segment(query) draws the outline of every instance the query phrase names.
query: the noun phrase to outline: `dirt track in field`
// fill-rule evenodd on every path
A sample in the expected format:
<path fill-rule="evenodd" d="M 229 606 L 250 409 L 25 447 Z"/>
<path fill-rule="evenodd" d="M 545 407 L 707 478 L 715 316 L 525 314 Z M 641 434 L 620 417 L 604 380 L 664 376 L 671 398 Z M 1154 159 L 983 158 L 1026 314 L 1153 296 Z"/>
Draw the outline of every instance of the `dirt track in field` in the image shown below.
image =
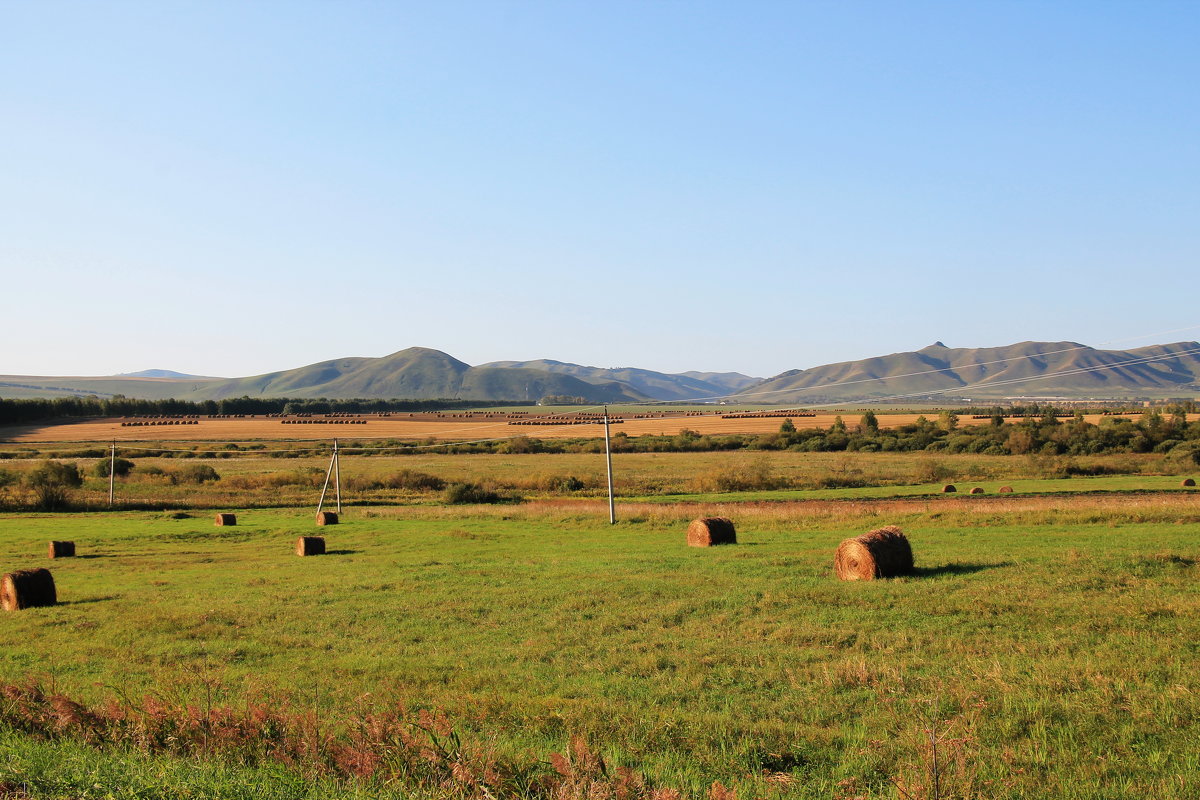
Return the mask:
<path fill-rule="evenodd" d="M 384 439 L 456 441 L 483 439 L 501 439 L 524 435 L 534 438 L 594 438 L 603 436 L 603 424 L 557 424 L 552 417 L 537 425 L 510 424 L 502 415 L 430 414 L 361 415 L 352 419 L 366 420 L 366 424 L 347 424 L 315 417 L 302 420 L 262 417 L 196 419 L 197 425 L 158 424 L 122 425 L 131 421 L 120 418 L 92 419 L 0 428 L 0 441 L 27 443 L 42 442 L 141 442 L 289 440 L 355 440 Z M 727 419 L 715 414 L 663 416 L 627 419 L 611 426 L 612 434 L 643 435 L 674 435 L 685 428 L 704 434 L 751 434 L 777 432 L 785 418 L 776 416 Z M 838 415 L 830 413 L 807 417 L 790 417 L 797 428 L 830 428 Z M 877 414 L 882 429 L 914 423 L 920 414 Z M 857 425 L 859 415 L 851 412 L 840 415 L 849 427 Z M 986 424 L 986 420 L 961 417 L 959 425 Z M 1104 418 L 1099 415 L 1086 415 L 1087 421 L 1095 423 Z M 524 419 L 539 420 L 538 415 L 528 414 Z M 1192 414 L 1188 420 L 1200 420 L 1200 414 Z"/>

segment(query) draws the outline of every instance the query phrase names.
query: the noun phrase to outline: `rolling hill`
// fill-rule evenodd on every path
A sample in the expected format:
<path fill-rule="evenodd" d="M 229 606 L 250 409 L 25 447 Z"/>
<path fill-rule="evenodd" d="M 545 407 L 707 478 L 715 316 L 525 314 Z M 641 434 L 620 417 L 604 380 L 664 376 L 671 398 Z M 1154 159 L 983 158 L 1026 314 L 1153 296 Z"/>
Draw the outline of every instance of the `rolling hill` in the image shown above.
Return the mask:
<path fill-rule="evenodd" d="M 1027 342 L 994 348 L 949 348 L 938 342 L 923 349 L 790 371 L 762 381 L 737 373 L 664 373 L 635 368 L 606 369 L 550 360 L 494 362 L 475 367 L 435 349 L 413 347 L 380 358 L 352 357 L 244 378 L 160 377 L 167 370 L 153 370 L 149 376 L 71 377 L 0 376 L 0 397 L 11 398 L 124 395 L 132 398 L 202 400 L 236 397 L 432 399 L 456 399 L 485 402 L 535 402 L 549 395 L 581 398 L 588 404 L 728 398 L 734 401 L 797 405 L 833 402 L 868 402 L 895 397 L 922 399 L 995 399 L 1017 396 L 1100 398 L 1200 395 L 1200 342 L 1182 342 L 1123 351 L 1101 350 L 1072 342 Z"/>
<path fill-rule="evenodd" d="M 567 375 L 530 368 L 473 367 L 440 351 L 414 346 L 382 358 L 350 358 L 323 362 L 295 369 L 208 385 L 202 391 L 205 400 L 242 396 L 356 398 L 461 399 L 487 401 L 537 401 L 548 394 L 581 397 L 592 403 L 635 402 L 649 398 L 623 383 L 611 381 L 592 383 Z"/>
<path fill-rule="evenodd" d="M 620 382 L 651 398 L 662 400 L 690 400 L 722 397 L 760 380 L 736 373 L 697 373 L 669 374 L 636 368 L 599 368 L 545 359 L 530 361 L 504 361 L 492 362 L 482 366 L 502 368 L 528 368 L 572 376 L 593 383 Z"/>
<path fill-rule="evenodd" d="M 1026 342 L 995 348 L 949 348 L 940 342 L 919 350 L 786 372 L 743 390 L 738 396 L 770 404 L 863 401 L 906 395 L 916 398 L 926 393 L 952 397 L 993 398 L 1020 396 L 1115 397 L 1174 394 L 1189 395 L 1200 391 L 1200 343 L 1185 342 L 1120 351 L 1100 350 L 1073 342 Z"/>

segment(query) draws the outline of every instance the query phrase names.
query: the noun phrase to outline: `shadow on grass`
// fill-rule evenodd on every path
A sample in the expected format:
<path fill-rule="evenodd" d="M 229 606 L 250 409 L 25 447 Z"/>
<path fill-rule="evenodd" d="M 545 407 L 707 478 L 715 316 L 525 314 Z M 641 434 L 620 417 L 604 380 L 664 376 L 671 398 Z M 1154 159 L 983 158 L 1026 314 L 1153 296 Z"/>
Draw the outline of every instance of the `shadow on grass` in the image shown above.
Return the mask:
<path fill-rule="evenodd" d="M 71 600 L 62 600 L 58 601 L 57 605 L 76 605 L 89 604 L 109 601 L 119 599 L 120 595 L 106 595 L 94 597 Z"/>
<path fill-rule="evenodd" d="M 351 555 L 360 553 L 361 551 L 357 550 L 347 549 L 337 549 L 333 550 L 326 550 L 324 555 Z"/>
<path fill-rule="evenodd" d="M 932 567 L 915 567 L 911 576 L 921 578 L 937 577 L 944 575 L 961 575 L 970 574 L 990 569 L 1013 566 L 1013 562 L 984 563 L 953 563 Z"/>
<path fill-rule="evenodd" d="M 107 554 L 84 554 L 80 555 L 73 556 L 73 558 L 80 559 L 92 559 L 111 558 L 114 556 Z"/>

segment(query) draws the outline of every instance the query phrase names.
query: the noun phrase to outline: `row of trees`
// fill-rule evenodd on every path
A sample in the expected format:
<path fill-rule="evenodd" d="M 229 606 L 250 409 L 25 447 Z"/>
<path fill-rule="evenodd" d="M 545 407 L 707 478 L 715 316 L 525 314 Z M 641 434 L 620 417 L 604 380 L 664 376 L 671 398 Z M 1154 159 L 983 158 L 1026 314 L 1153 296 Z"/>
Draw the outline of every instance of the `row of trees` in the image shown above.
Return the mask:
<path fill-rule="evenodd" d="M 475 408 L 481 405 L 479 401 L 457 400 L 301 399 L 243 397 L 200 401 L 135 399 L 117 395 L 110 398 L 88 397 L 68 397 L 48 399 L 0 399 L 0 424 L 23 424 L 52 419 L 127 416 L 154 416 L 254 414 L 303 414 L 415 412 Z M 500 403 L 490 405 L 527 405 L 527 403 Z"/>

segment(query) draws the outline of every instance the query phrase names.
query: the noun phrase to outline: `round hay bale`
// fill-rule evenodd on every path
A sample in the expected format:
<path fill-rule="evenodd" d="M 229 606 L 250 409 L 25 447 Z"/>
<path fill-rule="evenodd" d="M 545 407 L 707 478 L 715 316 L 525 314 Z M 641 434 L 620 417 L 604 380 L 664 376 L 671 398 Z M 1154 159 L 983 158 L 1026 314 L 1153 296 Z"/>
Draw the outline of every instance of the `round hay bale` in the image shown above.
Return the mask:
<path fill-rule="evenodd" d="M 910 543 L 897 526 L 887 526 L 841 542 L 835 553 L 834 567 L 837 577 L 842 580 L 870 580 L 908 574 L 913 571 L 914 565 Z"/>
<path fill-rule="evenodd" d="M 952 484 L 947 484 L 941 488 L 942 493 L 953 493 L 957 492 L 956 486 Z"/>
<path fill-rule="evenodd" d="M 325 554 L 325 541 L 323 537 L 307 536 L 300 536 L 296 541 L 296 556 L 313 556 Z"/>
<path fill-rule="evenodd" d="M 34 607 L 54 606 L 57 602 L 56 589 L 51 572 L 43 567 L 38 569 L 21 570 L 6 574 L 0 580 L 0 610 L 11 611 Z"/>
<path fill-rule="evenodd" d="M 978 494 L 984 494 L 985 490 L 981 487 L 973 487 L 969 493 L 973 495 Z"/>
<path fill-rule="evenodd" d="M 233 513 L 216 513 L 215 524 L 217 526 L 236 526 L 237 522 L 236 515 Z"/>
<path fill-rule="evenodd" d="M 320 526 L 329 525 L 334 525 L 339 523 L 338 514 L 334 512 L 322 511 L 316 515 L 316 524 Z"/>
<path fill-rule="evenodd" d="M 48 557 L 51 559 L 75 556 L 75 545 L 73 541 L 50 541 L 48 548 Z"/>
<path fill-rule="evenodd" d="M 1190 478 L 1186 478 L 1181 482 L 1181 486 L 1186 487 L 1195 487 L 1196 483 L 1194 479 Z"/>
<path fill-rule="evenodd" d="M 734 524 L 730 519 L 722 517 L 700 518 L 691 522 L 687 530 L 687 545 L 697 547 L 705 547 L 724 544 L 736 544 L 736 533 Z"/>
<path fill-rule="evenodd" d="M 1008 486 L 1002 486 L 998 491 L 998 493 L 1012 493 L 1013 491 L 1012 487 Z"/>

